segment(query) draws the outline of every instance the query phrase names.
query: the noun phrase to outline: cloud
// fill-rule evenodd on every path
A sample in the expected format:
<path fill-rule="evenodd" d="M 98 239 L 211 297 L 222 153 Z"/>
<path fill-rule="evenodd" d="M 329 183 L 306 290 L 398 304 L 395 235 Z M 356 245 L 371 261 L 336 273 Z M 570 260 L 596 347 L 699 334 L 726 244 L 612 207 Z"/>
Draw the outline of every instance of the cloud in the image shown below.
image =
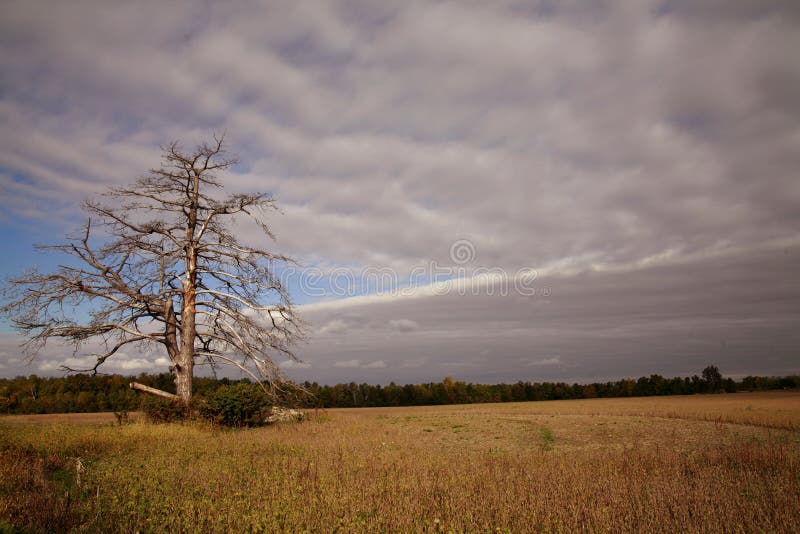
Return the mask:
<path fill-rule="evenodd" d="M 47 7 L 22 2 L 6 6 L 2 23 L 4 72 L 3 128 L 4 208 L 36 218 L 73 217 L 75 201 L 107 184 L 126 182 L 158 162 L 158 145 L 176 136 L 190 143 L 212 129 L 225 130 L 244 164 L 231 179 L 245 189 L 266 186 L 279 198 L 286 215 L 273 220 L 282 247 L 304 259 L 407 268 L 419 259 L 446 260 L 450 242 L 466 235 L 476 244 L 479 262 L 508 269 L 590 256 L 601 262 L 634 261 L 675 248 L 690 253 L 724 240 L 748 244 L 793 233 L 798 225 L 793 134 L 800 106 L 793 96 L 799 69 L 789 53 L 799 41 L 792 3 L 778 3 L 766 10 L 714 3 L 719 23 L 711 31 L 703 22 L 710 10 L 692 9 L 680 2 L 663 9 L 650 5 L 559 6 L 546 14 L 508 2 L 485 4 L 408 3 L 393 8 L 320 2 L 275 12 L 266 6 L 211 11 L 200 21 L 188 16 L 190 3 L 172 3 L 155 26 L 133 8 L 122 17 L 108 17 L 107 5 Z M 102 25 L 115 40 L 94 30 Z"/>
<path fill-rule="evenodd" d="M 360 367 L 360 360 L 356 359 L 350 359 L 352 360 L 338 361 L 334 362 L 332 366 L 339 368 L 344 368 L 351 369 Z"/>
<path fill-rule="evenodd" d="M 547 358 L 531 361 L 530 360 L 529 365 L 534 366 L 559 366 L 564 365 L 559 356 Z"/>
<path fill-rule="evenodd" d="M 414 358 L 412 359 L 403 359 L 400 363 L 399 367 L 406 369 L 420 368 L 424 366 L 429 363 L 427 358 Z"/>
<path fill-rule="evenodd" d="M 279 363 L 279 367 L 286 369 L 307 369 L 311 368 L 311 364 L 307 362 L 294 360 L 285 360 Z"/>
<path fill-rule="evenodd" d="M 358 316 L 363 321 L 357 336 L 341 336 L 334 345 L 321 336 L 311 336 L 308 343 L 297 348 L 298 356 L 314 366 L 281 364 L 298 378 L 328 382 L 375 381 L 404 383 L 437 380 L 445 376 L 484 382 L 527 380 L 593 381 L 658 373 L 667 376 L 696 374 L 706 365 L 717 365 L 727 375 L 767 374 L 778 375 L 797 373 L 796 348 L 800 342 L 796 326 L 800 316 L 795 304 L 800 295 L 793 278 L 800 261 L 800 245 L 738 250 L 728 254 L 697 255 L 690 261 L 658 263 L 621 270 L 587 270 L 566 275 L 553 273 L 535 281 L 550 290 L 550 295 L 444 294 L 421 298 L 367 301 L 346 308 L 345 320 Z M 38 362 L 37 372 L 57 374 L 60 364 L 90 366 L 94 358 L 62 358 L 66 348 L 49 343 Z M 150 371 L 166 371 L 164 357 L 141 356 L 133 352 L 124 356 L 133 362 L 105 368 L 107 373 L 122 368 Z M 387 325 L 397 317 L 413 317 L 426 328 L 410 336 L 395 336 L 387 344 Z M 344 315 L 342 308 L 321 308 L 302 314 L 310 323 L 326 324 Z M 0 350 L 12 355 L 21 338 L 11 334 L 0 334 Z M 31 369 L 8 360 L 4 375 L 29 374 Z"/>
<path fill-rule="evenodd" d="M 348 369 L 384 369 L 388 367 L 387 363 L 382 360 L 373 361 L 368 363 L 362 363 L 362 361 L 358 359 L 350 359 L 352 360 L 337 361 L 333 363 L 333 368 Z"/>
<path fill-rule="evenodd" d="M 742 371 L 794 369 L 786 351 L 797 341 L 788 326 L 796 317 L 792 268 L 800 232 L 797 126 L 800 115 L 800 66 L 791 51 L 800 49 L 800 19 L 795 1 L 559 3 L 549 7 L 507 0 L 480 3 L 412 1 L 394 4 L 308 1 L 276 9 L 271 4 L 208 6 L 199 16 L 192 2 L 169 2 L 155 19 L 133 5 L 8 2 L 0 19 L 0 214 L 3 272 L 14 272 L 34 241 L 48 241 L 84 220 L 77 207 L 85 196 L 134 179 L 159 163 L 160 145 L 178 138 L 188 145 L 222 130 L 242 163 L 224 179 L 233 191 L 270 191 L 284 212 L 267 220 L 279 241 L 264 246 L 330 269 L 389 268 L 403 281 L 419 266 L 454 266 L 450 245 L 468 239 L 476 253 L 456 282 L 421 286 L 405 295 L 374 295 L 324 302 L 295 285 L 290 287 L 303 315 L 318 327 L 302 350 L 326 380 L 353 379 L 363 362 L 386 362 L 386 378 L 428 379 L 446 373 L 443 362 L 460 363 L 476 379 L 514 378 L 534 369 L 543 376 L 574 377 L 691 370 L 699 359 L 714 358 Z M 479 269 L 536 270 L 535 288 L 550 288 L 552 296 L 488 295 L 489 279 L 472 275 Z M 55 347 L 40 362 L 47 370 L 57 366 L 63 347 Z M 151 356 L 131 353 L 119 367 L 145 365 Z M 525 365 L 554 357 L 578 366 Z M 714 342 L 723 337 L 738 340 L 723 353 Z M 242 240 L 256 240 L 254 230 L 242 227 Z M 4 359 L 7 374 L 23 367 Z M 414 333 L 385 340 L 392 331 Z"/>
<path fill-rule="evenodd" d="M 759 250 L 741 249 L 729 254 L 698 255 L 690 261 L 656 263 L 623 270 L 586 270 L 565 275 L 554 273 L 537 279 L 538 287 L 549 287 L 549 295 L 447 294 L 407 299 L 362 301 L 345 309 L 370 318 L 370 325 L 336 345 L 312 338 L 301 354 L 319 363 L 319 375 L 334 381 L 370 380 L 370 375 L 361 371 L 363 362 L 378 359 L 387 364 L 384 381 L 411 382 L 438 380 L 445 376 L 485 382 L 527 380 L 593 381 L 658 373 L 667 376 L 696 374 L 706 365 L 717 365 L 727 374 L 789 374 L 798 372 L 795 349 L 800 339 L 795 327 L 800 313 L 793 304 L 800 293 L 791 281 L 800 259 L 800 246 L 788 247 L 766 247 Z M 387 344 L 384 325 L 398 317 L 413 317 L 426 328 L 411 336 L 396 336 Z M 324 307 L 305 314 L 311 321 L 323 323 L 343 310 Z"/>
<path fill-rule="evenodd" d="M 395 320 L 389 320 L 388 324 L 390 328 L 399 332 L 410 332 L 415 331 L 419 329 L 419 324 L 413 320 L 407 319 L 397 319 Z"/>
<path fill-rule="evenodd" d="M 340 319 L 333 319 L 320 328 L 318 331 L 319 334 L 343 334 L 347 332 L 349 328 L 348 323 Z"/>
<path fill-rule="evenodd" d="M 157 367 L 158 363 L 141 358 L 130 358 L 128 359 L 120 359 L 109 366 L 110 369 L 116 369 L 124 371 L 128 371 L 141 369 L 152 370 Z"/>
<path fill-rule="evenodd" d="M 115 359 L 107 361 L 100 370 L 103 372 L 120 372 L 125 373 L 135 371 L 141 371 L 152 372 L 164 367 L 165 358 L 160 358 L 154 361 L 139 357 L 133 357 L 127 354 L 119 353 Z M 46 359 L 39 362 L 37 367 L 39 371 L 47 373 L 58 371 L 62 371 L 64 366 L 75 369 L 91 369 L 94 365 L 97 359 L 92 356 L 85 356 L 83 357 L 69 357 L 62 360 Z"/>

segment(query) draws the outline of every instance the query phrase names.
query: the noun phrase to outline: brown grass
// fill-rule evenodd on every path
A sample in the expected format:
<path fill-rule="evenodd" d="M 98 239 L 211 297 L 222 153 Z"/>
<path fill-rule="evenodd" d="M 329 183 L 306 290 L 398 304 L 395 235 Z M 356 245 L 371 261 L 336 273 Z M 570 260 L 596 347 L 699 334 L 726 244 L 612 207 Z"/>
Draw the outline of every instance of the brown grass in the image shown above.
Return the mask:
<path fill-rule="evenodd" d="M 0 416 L 0 424 L 4 423 L 9 424 L 51 424 L 55 423 L 62 424 L 78 425 L 93 424 L 106 424 L 115 423 L 117 419 L 113 412 L 99 412 L 95 413 L 76 413 L 54 414 L 44 414 L 6 415 Z M 140 412 L 128 412 L 128 417 L 130 421 L 137 420 L 143 417 Z"/>
<path fill-rule="evenodd" d="M 224 431 L 200 425 L 99 424 L 0 420 L 0 471 L 8 482 L 0 486 L 0 521 L 50 531 L 46 516 L 38 521 L 8 503 L 25 501 L 37 493 L 63 503 L 65 489 L 73 495 L 63 523 L 85 531 L 348 531 L 677 532 L 793 532 L 800 523 L 800 434 L 800 393 L 778 393 L 380 409 L 336 410 L 314 414 L 307 423 L 236 432 Z M 69 481 L 56 483 L 46 466 L 38 470 L 39 485 L 25 478 L 23 466 L 53 458 L 60 470 L 77 456 L 87 465 L 82 488 Z"/>
<path fill-rule="evenodd" d="M 0 463 L 0 532 L 10 525 L 22 531 L 63 532 L 78 524 L 77 519 L 71 506 L 71 491 L 64 482 L 68 467 L 67 462 L 57 455 L 39 455 L 21 450 L 3 450 Z"/>

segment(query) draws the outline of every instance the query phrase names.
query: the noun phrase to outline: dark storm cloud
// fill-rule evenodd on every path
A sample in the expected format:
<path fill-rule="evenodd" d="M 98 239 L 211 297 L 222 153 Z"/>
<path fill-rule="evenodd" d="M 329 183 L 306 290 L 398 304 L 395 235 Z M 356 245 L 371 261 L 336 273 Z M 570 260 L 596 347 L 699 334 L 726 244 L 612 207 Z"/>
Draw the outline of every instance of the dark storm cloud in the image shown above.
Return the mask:
<path fill-rule="evenodd" d="M 537 280 L 538 294 L 533 296 L 488 294 L 486 287 L 474 294 L 365 299 L 307 306 L 304 314 L 317 324 L 336 321 L 346 313 L 361 319 L 346 331 L 324 330 L 300 354 L 310 368 L 295 376 L 309 378 L 324 376 L 334 380 L 395 380 L 399 382 L 440 379 L 447 375 L 475 381 L 544 380 L 588 380 L 659 373 L 667 375 L 695 375 L 706 365 L 714 363 L 733 376 L 752 373 L 797 374 L 800 342 L 800 289 L 795 274 L 800 268 L 800 246 L 795 242 L 732 254 L 696 258 L 689 261 L 632 270 L 604 272 L 587 271 L 569 276 L 547 276 Z M 397 317 L 413 317 L 416 328 L 404 334 L 391 327 Z M 355 363 L 380 358 L 388 367 L 378 374 Z"/>
<path fill-rule="evenodd" d="M 192 2 L 135 4 L 5 2 L 0 9 L 0 185 L 3 223 L 9 232 L 34 224 L 59 234 L 78 222 L 77 201 L 110 185 L 128 182 L 158 162 L 160 144 L 179 138 L 189 144 L 222 130 L 243 162 L 229 179 L 233 189 L 268 190 L 276 195 L 285 214 L 271 221 L 282 251 L 326 268 L 389 267 L 402 276 L 423 262 L 449 263 L 450 244 L 461 238 L 473 243 L 478 255 L 466 267 L 517 269 L 529 266 L 551 274 L 626 267 L 632 281 L 641 269 L 736 249 L 738 262 L 752 261 L 747 252 L 766 242 L 796 238 L 800 230 L 800 128 L 800 61 L 800 19 L 796 2 L 706 1 L 526 2 L 237 2 L 200 9 Z M 423 374 L 433 348 L 443 366 L 474 365 L 474 376 L 491 372 L 481 359 L 491 360 L 499 377 L 505 365 L 524 359 L 525 346 L 547 347 L 530 360 L 530 368 L 553 374 L 568 369 L 582 352 L 573 336 L 532 337 L 509 319 L 496 324 L 494 346 L 507 349 L 466 357 L 454 324 L 451 336 L 407 349 L 427 354 L 407 360 L 406 372 Z M 507 302 L 435 297 L 425 304 L 439 315 L 423 320 L 402 308 L 418 301 L 395 302 L 381 324 L 408 345 L 424 336 L 425 325 L 458 318 L 475 327 L 474 316 L 529 312 Z M 376 378 L 387 377 L 397 356 L 374 353 L 386 345 L 378 338 L 351 339 L 372 315 L 326 318 L 314 326 L 313 336 L 341 335 L 358 354 L 341 354 L 339 370 L 370 369 Z M 654 322 L 650 338 L 604 336 L 609 355 L 604 365 L 576 367 L 569 372 L 620 374 L 648 338 L 674 351 L 676 358 L 691 359 L 689 348 L 679 352 Z M 569 310 L 553 305 L 549 324 L 591 320 L 579 303 L 594 311 L 591 288 L 616 274 L 575 281 L 582 288 Z M 713 286 L 713 268 L 694 272 L 692 292 Z M 660 290 L 663 280 L 647 276 L 641 295 Z M 618 312 L 639 325 L 636 305 Z M 702 315 L 705 302 L 692 294 L 693 313 Z M 797 279 L 786 271 L 783 280 L 763 279 L 768 287 Z M 741 351 L 741 362 L 764 362 Z M 776 329 L 784 321 L 770 314 Z"/>

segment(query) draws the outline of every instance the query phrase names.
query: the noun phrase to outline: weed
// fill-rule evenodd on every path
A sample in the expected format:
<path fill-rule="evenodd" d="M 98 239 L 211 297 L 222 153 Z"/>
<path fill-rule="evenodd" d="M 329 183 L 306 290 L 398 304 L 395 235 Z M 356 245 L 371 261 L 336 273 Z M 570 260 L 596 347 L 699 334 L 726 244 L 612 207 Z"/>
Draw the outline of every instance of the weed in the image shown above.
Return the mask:
<path fill-rule="evenodd" d="M 553 431 L 549 428 L 545 426 L 541 426 L 539 434 L 540 434 L 540 445 L 543 450 L 551 450 L 555 442 L 555 437 Z"/>

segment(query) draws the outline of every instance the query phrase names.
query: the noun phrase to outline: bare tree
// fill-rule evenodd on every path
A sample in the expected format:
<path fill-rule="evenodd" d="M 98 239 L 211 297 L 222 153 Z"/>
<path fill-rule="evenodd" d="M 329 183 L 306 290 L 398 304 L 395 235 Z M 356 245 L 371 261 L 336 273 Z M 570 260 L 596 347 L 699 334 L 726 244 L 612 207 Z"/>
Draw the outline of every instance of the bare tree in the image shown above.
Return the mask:
<path fill-rule="evenodd" d="M 23 347 L 32 359 L 49 338 L 58 338 L 73 343 L 77 352 L 88 340 L 99 340 L 102 349 L 91 368 L 64 370 L 96 373 L 101 365 L 127 345 L 162 346 L 170 360 L 178 397 L 186 404 L 191 400 L 194 365 L 233 364 L 254 379 L 277 383 L 282 377 L 272 355 L 294 357 L 289 347 L 302 333 L 302 324 L 296 316 L 287 292 L 274 273 L 275 264 L 291 263 L 290 259 L 241 242 L 231 230 L 231 224 L 249 218 L 269 239 L 273 237 L 264 220 L 264 210 L 275 209 L 273 199 L 267 194 L 235 194 L 220 197 L 222 185 L 218 175 L 235 163 L 224 151 L 222 138 L 215 137 L 213 143 L 199 145 L 193 152 L 184 152 L 177 142 L 165 147 L 162 168 L 152 170 L 131 186 L 112 189 L 105 195 L 111 202 L 85 201 L 83 208 L 90 216 L 80 235 L 68 238 L 67 244 L 41 247 L 63 252 L 74 258 L 49 275 L 34 269 L 10 282 L 4 290 L 7 303 L 1 310 L 28 339 Z M 80 306 L 87 306 L 86 320 L 74 319 Z"/>

